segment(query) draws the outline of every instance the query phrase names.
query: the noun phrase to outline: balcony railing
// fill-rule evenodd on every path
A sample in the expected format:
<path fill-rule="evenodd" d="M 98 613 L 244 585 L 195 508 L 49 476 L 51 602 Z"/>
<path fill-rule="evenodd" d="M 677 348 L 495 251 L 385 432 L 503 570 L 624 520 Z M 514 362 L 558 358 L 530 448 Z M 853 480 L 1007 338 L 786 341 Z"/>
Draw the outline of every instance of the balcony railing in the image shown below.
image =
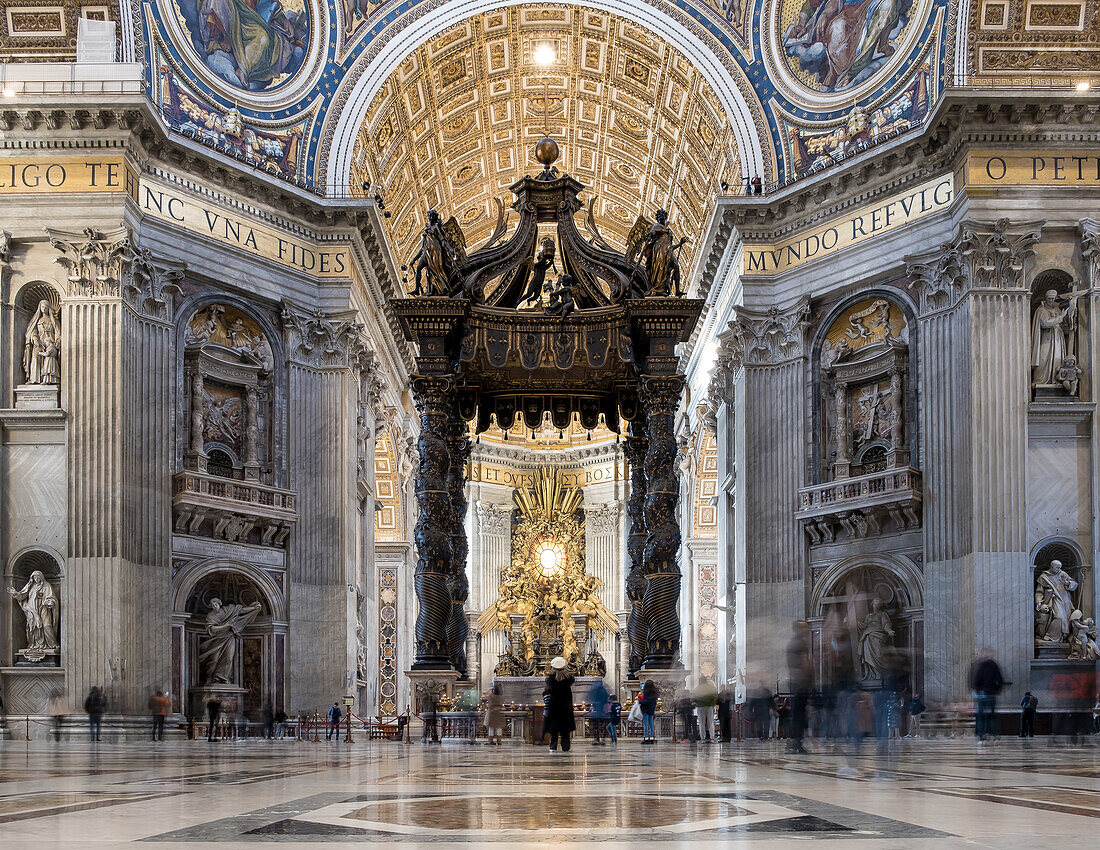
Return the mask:
<path fill-rule="evenodd" d="M 258 483 L 225 478 L 193 470 L 186 470 L 176 474 L 173 480 L 173 508 L 176 532 L 222 539 L 232 542 L 255 543 L 267 546 L 281 546 L 298 517 L 296 510 L 296 493 Z"/>
<path fill-rule="evenodd" d="M 855 510 L 919 497 L 921 489 L 921 472 L 910 467 L 903 467 L 804 488 L 799 491 L 800 507 L 798 514 L 802 519 L 829 514 L 844 510 Z"/>

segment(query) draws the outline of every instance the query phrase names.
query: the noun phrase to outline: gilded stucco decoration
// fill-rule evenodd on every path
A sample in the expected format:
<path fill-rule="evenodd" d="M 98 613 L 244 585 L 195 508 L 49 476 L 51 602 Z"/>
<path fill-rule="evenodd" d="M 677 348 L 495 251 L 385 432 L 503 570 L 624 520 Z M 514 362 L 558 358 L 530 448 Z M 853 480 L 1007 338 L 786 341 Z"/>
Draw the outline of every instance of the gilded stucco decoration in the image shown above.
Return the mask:
<path fill-rule="evenodd" d="M 1073 85 L 1100 72 L 1100 19 L 1097 0 L 974 0 L 970 8 L 969 51 L 970 85 L 1029 86 L 1040 80 L 1045 84 Z"/>
<path fill-rule="evenodd" d="M 546 129 L 562 147 L 563 160 L 557 165 L 589 187 L 601 233 L 621 246 L 639 213 L 666 206 L 678 232 L 697 233 L 704 227 L 713 195 L 721 183 L 740 184 L 738 155 L 728 121 L 715 94 L 700 72 L 684 57 L 652 33 L 621 17 L 572 7 L 524 5 L 476 16 L 443 32 L 408 57 L 382 87 L 366 115 L 356 147 L 351 185 L 381 185 L 388 210 L 391 239 L 398 257 L 405 263 L 413 256 L 429 207 L 457 216 L 471 249 L 491 236 L 497 217 L 493 199 L 506 194 L 508 185 L 539 168 L 529 153 Z M 543 43 L 553 46 L 557 62 L 544 70 L 533 63 L 532 52 Z M 681 264 L 690 268 L 692 245 L 684 248 Z"/>
<path fill-rule="evenodd" d="M 508 631 L 511 627 L 510 614 L 523 615 L 524 661 L 545 664 L 550 658 L 536 658 L 538 645 L 548 643 L 538 635 L 539 622 L 557 620 L 556 638 L 560 641 L 561 654 L 568 659 L 576 659 L 582 648 L 577 645 L 573 620 L 573 614 L 587 614 L 588 628 L 598 633 L 618 630 L 618 620 L 598 599 L 599 579 L 586 573 L 584 559 L 584 523 L 580 507 L 583 496 L 580 488 L 567 487 L 561 472 L 548 466 L 539 469 L 531 488 L 519 488 L 513 492 L 520 522 L 512 532 L 512 562 L 502 570 L 498 598 L 479 616 L 478 625 L 483 633 L 498 629 Z"/>
<path fill-rule="evenodd" d="M 716 504 L 718 471 L 717 441 L 714 433 L 707 429 L 702 431 L 697 441 L 696 458 L 694 466 L 695 479 L 694 486 L 692 537 L 718 537 L 718 508 Z"/>
<path fill-rule="evenodd" d="M 374 482 L 376 504 L 374 505 L 375 530 L 376 541 L 398 541 L 404 539 L 405 532 L 402 511 L 402 495 L 397 466 L 397 454 L 395 450 L 394 441 L 389 428 L 381 428 L 375 441 L 374 466 L 375 477 Z"/>

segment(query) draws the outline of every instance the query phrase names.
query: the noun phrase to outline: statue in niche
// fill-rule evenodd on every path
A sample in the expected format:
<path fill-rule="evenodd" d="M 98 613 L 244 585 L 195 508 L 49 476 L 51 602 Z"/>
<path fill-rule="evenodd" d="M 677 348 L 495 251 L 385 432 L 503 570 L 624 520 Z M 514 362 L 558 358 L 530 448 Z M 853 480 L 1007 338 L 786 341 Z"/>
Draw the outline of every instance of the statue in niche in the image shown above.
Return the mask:
<path fill-rule="evenodd" d="M 1097 642 L 1098 635 L 1094 619 L 1078 617 L 1071 621 L 1070 651 L 1069 659 L 1093 661 L 1100 659 L 1100 647 Z"/>
<path fill-rule="evenodd" d="M 1073 397 L 1077 397 L 1078 393 L 1080 375 L 1082 370 L 1077 365 L 1077 358 L 1071 354 L 1067 354 L 1062 363 L 1055 376 L 1057 381 L 1061 384 L 1067 394 Z"/>
<path fill-rule="evenodd" d="M 28 660 L 35 662 L 40 661 L 48 655 L 57 654 L 59 649 L 57 624 L 59 619 L 59 605 L 53 589 L 41 571 L 35 570 L 31 574 L 27 582 L 21 590 L 16 590 L 14 586 L 9 586 L 9 592 L 22 609 L 25 620 L 27 647 L 19 652 Z"/>
<path fill-rule="evenodd" d="M 533 302 L 537 302 L 543 290 L 547 273 L 551 268 L 556 272 L 558 271 L 555 260 L 556 249 L 554 240 L 549 237 L 544 237 L 541 242 L 539 251 L 532 266 L 531 278 L 524 295 L 518 303 L 521 308 Z"/>
<path fill-rule="evenodd" d="M 208 636 L 199 643 L 199 662 L 201 670 L 201 680 L 203 684 L 230 684 L 236 657 L 243 630 L 254 620 L 261 610 L 260 602 L 245 606 L 234 604 L 223 604 L 219 598 L 212 598 L 206 620 L 205 627 Z"/>
<path fill-rule="evenodd" d="M 60 384 L 60 325 L 48 300 L 41 300 L 26 332 L 23 359 L 23 365 L 27 384 Z"/>
<path fill-rule="evenodd" d="M 1070 624 L 1075 608 L 1071 595 L 1078 587 L 1078 582 L 1062 569 L 1062 563 L 1058 560 L 1052 560 L 1048 568 L 1038 575 L 1034 596 L 1035 600 L 1036 622 L 1035 627 L 1036 639 L 1043 642 L 1064 643 L 1070 632 Z"/>
<path fill-rule="evenodd" d="M 421 247 L 411 260 L 414 270 L 414 289 L 411 296 L 435 296 L 455 294 L 452 283 L 456 277 L 458 269 L 466 260 L 464 235 L 454 215 L 444 224 L 438 211 L 432 209 L 427 212 L 427 224 L 422 234 Z M 427 275 L 427 289 L 424 288 L 424 275 Z"/>
<path fill-rule="evenodd" d="M 1035 310 L 1032 327 L 1032 386 L 1058 386 L 1062 381 L 1058 373 L 1063 368 L 1067 356 L 1074 356 L 1072 366 L 1076 369 L 1076 359 L 1071 346 L 1077 323 L 1077 292 L 1062 297 L 1054 290 L 1047 290 L 1043 301 Z"/>
<path fill-rule="evenodd" d="M 645 297 L 681 297 L 681 274 L 678 258 L 678 251 L 689 241 L 689 237 L 683 237 L 677 241 L 668 222 L 668 212 L 660 208 L 655 215 L 656 221 L 651 223 L 643 215 L 639 215 L 627 237 L 627 261 L 632 264 L 640 257 L 648 282 L 648 287 Z"/>
<path fill-rule="evenodd" d="M 895 634 L 889 615 L 885 610 L 881 599 L 873 598 L 871 610 L 863 620 L 858 623 L 859 633 L 859 656 L 862 678 L 866 680 L 882 678 L 895 651 L 893 642 Z"/>

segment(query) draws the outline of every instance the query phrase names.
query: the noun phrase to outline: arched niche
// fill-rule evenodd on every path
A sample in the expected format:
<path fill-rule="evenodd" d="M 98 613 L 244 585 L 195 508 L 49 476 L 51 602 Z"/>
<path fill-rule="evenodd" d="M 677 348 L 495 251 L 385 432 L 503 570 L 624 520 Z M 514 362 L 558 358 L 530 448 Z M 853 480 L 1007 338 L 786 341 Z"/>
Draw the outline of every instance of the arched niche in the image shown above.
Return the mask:
<path fill-rule="evenodd" d="M 15 293 L 12 304 L 14 309 L 13 340 L 13 382 L 16 387 L 16 406 L 57 406 L 57 391 L 61 378 L 61 294 L 53 284 L 43 280 L 32 280 L 25 284 Z M 52 405 L 21 403 L 22 398 L 28 399 L 35 392 L 48 395 Z"/>
<path fill-rule="evenodd" d="M 201 306 L 191 312 L 183 327 L 184 402 L 186 410 L 180 420 L 184 433 L 184 468 L 232 479 L 270 483 L 273 452 L 272 376 L 274 364 L 272 347 L 266 332 L 249 312 L 233 304 L 215 302 Z"/>
<path fill-rule="evenodd" d="M 63 604 L 61 588 L 63 574 L 60 556 L 40 548 L 23 550 L 11 561 L 6 577 L 6 585 L 17 592 L 9 597 L 13 606 L 10 624 L 10 664 L 51 667 L 60 666 Z"/>
<path fill-rule="evenodd" d="M 877 600 L 895 634 L 889 640 L 903 670 L 908 672 L 909 686 L 915 693 L 923 688 L 923 622 L 924 590 L 920 570 L 908 558 L 888 555 L 848 557 L 830 566 L 816 578 L 809 606 L 814 655 L 819 681 L 826 687 L 858 682 L 869 688 L 881 686 L 883 669 L 874 669 L 873 659 L 868 659 L 863 642 Z"/>
<path fill-rule="evenodd" d="M 1031 285 L 1030 308 L 1029 375 L 1035 400 L 1079 397 L 1083 370 L 1081 317 L 1079 311 L 1079 299 L 1084 293 L 1070 273 L 1056 268 L 1049 268 L 1035 275 Z"/>
<path fill-rule="evenodd" d="M 814 349 L 814 363 L 819 379 L 817 443 L 819 447 L 821 477 L 825 480 L 841 480 L 908 466 L 915 444 L 913 437 L 916 420 L 910 374 L 910 338 L 911 314 L 907 304 L 892 293 L 873 291 L 859 294 L 834 308 L 823 321 Z"/>
<path fill-rule="evenodd" d="M 172 616 L 173 697 L 177 711 L 187 712 L 190 692 L 203 684 L 199 657 L 201 641 L 207 636 L 206 620 L 214 597 L 227 604 L 249 605 L 259 603 L 261 612 L 243 629 L 237 649 L 231 681 L 246 690 L 241 703 L 244 716 L 257 720 L 266 704 L 277 710 L 285 707 L 285 654 L 287 630 L 286 598 L 280 580 L 249 564 L 215 559 L 191 564 L 177 575 L 174 581 Z"/>
<path fill-rule="evenodd" d="M 1035 657 L 1046 656 L 1052 653 L 1064 655 L 1069 652 L 1073 628 L 1068 624 L 1092 615 L 1091 592 L 1087 585 L 1089 569 L 1077 544 L 1063 537 L 1052 537 L 1039 542 L 1034 548 L 1031 560 L 1031 574 L 1034 602 Z M 1060 574 L 1065 577 L 1049 581 L 1044 576 L 1056 560 L 1061 565 Z M 1059 629 L 1057 624 L 1060 618 L 1066 623 L 1065 630 Z"/>

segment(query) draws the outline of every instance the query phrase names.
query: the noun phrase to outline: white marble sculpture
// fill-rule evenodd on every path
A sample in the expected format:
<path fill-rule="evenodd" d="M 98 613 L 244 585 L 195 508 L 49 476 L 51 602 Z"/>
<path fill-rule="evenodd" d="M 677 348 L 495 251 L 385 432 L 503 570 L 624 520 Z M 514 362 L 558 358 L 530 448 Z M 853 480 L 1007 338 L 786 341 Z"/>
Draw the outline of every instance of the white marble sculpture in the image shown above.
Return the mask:
<path fill-rule="evenodd" d="M 23 357 L 23 367 L 27 384 L 60 384 L 60 325 L 48 300 L 41 300 L 26 332 Z"/>
<path fill-rule="evenodd" d="M 872 609 L 859 624 L 859 656 L 862 678 L 866 680 L 882 678 L 884 673 L 888 668 L 888 662 L 894 650 L 893 641 L 895 633 L 888 614 L 885 610 L 881 599 L 875 598 L 872 602 Z"/>
<path fill-rule="evenodd" d="M 214 598 L 206 618 L 207 637 L 199 643 L 199 660 L 203 684 L 229 684 L 234 673 L 234 664 L 243 629 L 253 621 L 262 609 L 259 603 L 246 606 L 234 604 L 223 604 L 220 599 Z"/>
<path fill-rule="evenodd" d="M 20 653 L 28 660 L 37 662 L 49 655 L 57 654 L 59 648 L 57 627 L 60 612 L 58 600 L 50 583 L 46 581 L 42 572 L 35 569 L 22 590 L 16 590 L 14 586 L 9 586 L 9 591 L 24 613 L 27 645 Z"/>
<path fill-rule="evenodd" d="M 1078 582 L 1062 569 L 1062 563 L 1058 560 L 1052 560 L 1048 568 L 1039 574 L 1035 587 L 1036 639 L 1045 642 L 1064 643 L 1069 635 L 1071 618 L 1075 608 L 1071 594 L 1078 586 Z"/>
<path fill-rule="evenodd" d="M 1075 617 L 1070 624 L 1071 631 L 1069 659 L 1094 661 L 1100 658 L 1100 648 L 1097 644 L 1097 633 L 1094 618 Z"/>
<path fill-rule="evenodd" d="M 1061 298 L 1055 290 L 1045 292 L 1044 300 L 1035 310 L 1032 327 L 1032 386 L 1057 386 L 1060 382 L 1058 374 L 1070 350 L 1071 335 L 1076 323 L 1076 295 Z"/>

